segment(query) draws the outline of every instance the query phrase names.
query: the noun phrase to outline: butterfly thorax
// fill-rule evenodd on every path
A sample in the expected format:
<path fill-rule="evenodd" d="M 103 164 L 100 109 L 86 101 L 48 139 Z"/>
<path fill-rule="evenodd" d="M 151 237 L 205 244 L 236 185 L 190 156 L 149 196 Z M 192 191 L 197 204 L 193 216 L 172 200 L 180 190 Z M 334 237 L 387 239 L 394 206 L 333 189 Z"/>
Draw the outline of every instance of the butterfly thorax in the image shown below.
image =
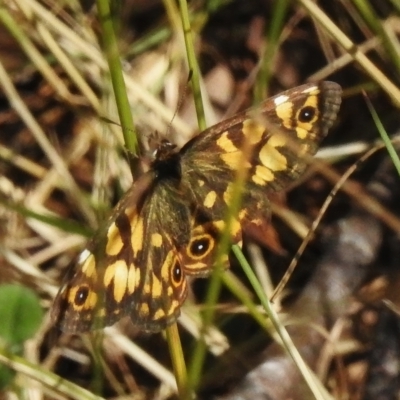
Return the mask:
<path fill-rule="evenodd" d="M 152 170 L 155 171 L 157 179 L 174 178 L 180 180 L 182 174 L 180 162 L 181 157 L 178 150 L 177 146 L 165 139 L 163 139 L 154 153 L 154 159 L 151 165 Z"/>

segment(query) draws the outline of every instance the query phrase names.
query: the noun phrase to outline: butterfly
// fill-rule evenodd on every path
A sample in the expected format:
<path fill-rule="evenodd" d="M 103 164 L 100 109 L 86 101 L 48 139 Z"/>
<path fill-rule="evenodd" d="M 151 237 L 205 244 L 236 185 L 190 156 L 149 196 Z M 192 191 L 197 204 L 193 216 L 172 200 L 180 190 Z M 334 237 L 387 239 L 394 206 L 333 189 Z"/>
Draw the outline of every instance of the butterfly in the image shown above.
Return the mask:
<path fill-rule="evenodd" d="M 119 202 L 110 217 L 68 272 L 52 307 L 52 319 L 63 331 L 78 333 L 111 325 L 125 316 L 129 316 L 137 327 L 147 331 L 159 331 L 176 320 L 188 291 L 188 277 L 206 276 L 212 270 L 220 237 L 226 225 L 225 218 L 238 170 L 244 171 L 246 179 L 241 189 L 240 210 L 229 225 L 231 242 L 241 244 L 243 233 L 265 242 L 264 230 L 268 223 L 269 207 L 268 194 L 282 189 L 302 174 L 308 165 L 304 157 L 313 155 L 335 120 L 341 103 L 341 87 L 336 83 L 326 81 L 302 85 L 267 99 L 256 108 L 242 112 L 196 135 L 180 149 L 164 139 L 155 152 L 150 169 L 137 180 Z"/>

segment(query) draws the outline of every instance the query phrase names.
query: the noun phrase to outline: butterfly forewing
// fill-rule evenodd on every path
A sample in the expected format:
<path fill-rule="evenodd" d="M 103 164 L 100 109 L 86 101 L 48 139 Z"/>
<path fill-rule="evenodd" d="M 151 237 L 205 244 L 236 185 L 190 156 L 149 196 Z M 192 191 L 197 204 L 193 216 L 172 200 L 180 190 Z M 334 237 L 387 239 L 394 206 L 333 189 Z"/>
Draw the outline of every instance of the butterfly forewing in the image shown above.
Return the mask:
<path fill-rule="evenodd" d="M 338 84 L 331 82 L 322 82 L 318 84 L 308 84 L 284 92 L 265 101 L 258 108 L 248 110 L 204 131 L 186 144 L 182 150 L 182 175 L 192 179 L 199 177 L 199 181 L 207 184 L 207 189 L 214 190 L 213 186 L 218 185 L 226 188 L 234 177 L 238 168 L 244 168 L 240 165 L 243 143 L 247 140 L 254 145 L 252 154 L 248 155 L 248 167 L 257 175 L 257 166 L 264 168 L 259 177 L 251 176 L 249 180 L 264 187 L 266 191 L 281 190 L 288 180 L 294 180 L 304 171 L 307 165 L 302 156 L 315 154 L 321 142 L 334 122 L 341 103 L 341 89 Z M 201 184 L 200 188 L 196 186 L 193 190 L 201 189 L 206 185 Z M 295 148 L 296 154 L 289 149 Z"/>
<path fill-rule="evenodd" d="M 341 87 L 333 82 L 322 82 L 315 84 L 307 84 L 282 93 L 263 102 L 258 108 L 238 114 L 210 128 L 191 139 L 179 152 L 172 145 L 164 140 L 157 153 L 150 172 L 139 178 L 117 206 L 110 219 L 70 272 L 55 301 L 52 312 L 53 318 L 62 329 L 72 332 L 80 332 L 112 324 L 124 315 L 129 315 L 136 326 L 146 330 L 160 330 L 176 319 L 187 292 L 186 275 L 204 276 L 211 271 L 221 233 L 225 228 L 226 209 L 230 204 L 232 188 L 239 171 L 244 172 L 245 179 L 241 192 L 241 210 L 231 221 L 229 232 L 233 243 L 241 243 L 242 233 L 258 236 L 261 243 L 268 222 L 269 208 L 268 193 L 280 190 L 303 173 L 307 165 L 307 157 L 313 155 L 335 120 L 341 101 Z"/>

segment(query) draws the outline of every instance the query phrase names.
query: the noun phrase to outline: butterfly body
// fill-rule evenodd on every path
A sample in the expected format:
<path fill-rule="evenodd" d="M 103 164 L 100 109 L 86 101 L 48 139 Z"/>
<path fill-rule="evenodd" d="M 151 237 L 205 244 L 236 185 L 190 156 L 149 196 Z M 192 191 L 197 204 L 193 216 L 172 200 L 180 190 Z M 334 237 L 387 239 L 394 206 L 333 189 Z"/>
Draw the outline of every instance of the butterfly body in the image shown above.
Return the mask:
<path fill-rule="evenodd" d="M 238 114 L 198 134 L 179 150 L 168 141 L 163 140 L 154 155 L 150 170 L 137 180 L 117 206 L 106 225 L 102 228 L 67 276 L 54 303 L 52 314 L 55 321 L 64 331 L 81 332 L 112 324 L 124 316 L 130 316 L 135 325 L 145 330 L 157 331 L 176 320 L 188 289 L 187 276 L 205 276 L 211 271 L 219 238 L 225 227 L 226 210 L 230 203 L 232 188 L 239 169 L 246 177 L 241 192 L 241 209 L 230 225 L 230 235 L 233 243 L 240 243 L 243 233 L 258 237 L 262 243 L 263 230 L 268 221 L 269 207 L 268 194 L 280 190 L 303 173 L 306 167 L 305 156 L 314 154 L 333 123 L 340 105 L 341 93 L 340 85 L 330 82 L 307 84 L 280 94 L 263 102 L 258 108 Z"/>

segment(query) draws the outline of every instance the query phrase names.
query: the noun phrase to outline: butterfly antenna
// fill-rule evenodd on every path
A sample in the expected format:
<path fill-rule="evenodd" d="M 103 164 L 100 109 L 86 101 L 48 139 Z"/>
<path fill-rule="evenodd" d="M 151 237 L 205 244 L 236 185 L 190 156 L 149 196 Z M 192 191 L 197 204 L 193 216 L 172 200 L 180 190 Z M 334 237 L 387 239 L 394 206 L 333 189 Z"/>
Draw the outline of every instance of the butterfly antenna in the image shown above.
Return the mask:
<path fill-rule="evenodd" d="M 166 133 L 166 137 L 168 137 L 171 130 L 173 120 L 181 108 L 182 104 L 186 97 L 189 85 L 189 83 L 191 80 L 193 75 L 193 71 L 191 69 L 189 72 L 187 81 L 185 85 L 182 93 L 180 97 L 176 108 L 172 118 L 167 128 Z"/>

